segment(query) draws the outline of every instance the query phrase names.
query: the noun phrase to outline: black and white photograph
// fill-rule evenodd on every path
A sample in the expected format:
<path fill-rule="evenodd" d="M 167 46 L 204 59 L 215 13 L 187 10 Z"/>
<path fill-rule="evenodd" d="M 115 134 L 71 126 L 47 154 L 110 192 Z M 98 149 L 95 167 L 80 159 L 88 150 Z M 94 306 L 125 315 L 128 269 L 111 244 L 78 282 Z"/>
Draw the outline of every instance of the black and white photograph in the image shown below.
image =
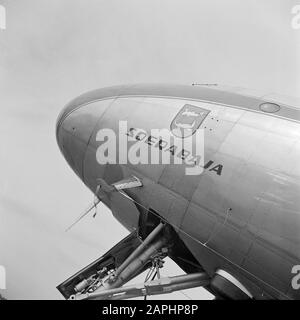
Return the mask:
<path fill-rule="evenodd" d="M 11 300 L 100 300 L 108 306 L 98 310 L 99 319 L 121 315 L 128 318 L 146 315 L 200 315 L 201 300 L 300 300 L 300 0 L 0 0 L 0 301 L 0 307 Z M 129 304 L 122 310 L 115 300 L 127 300 Z M 171 308 L 164 305 L 163 301 L 174 301 Z M 136 307 L 148 302 L 149 309 Z"/>

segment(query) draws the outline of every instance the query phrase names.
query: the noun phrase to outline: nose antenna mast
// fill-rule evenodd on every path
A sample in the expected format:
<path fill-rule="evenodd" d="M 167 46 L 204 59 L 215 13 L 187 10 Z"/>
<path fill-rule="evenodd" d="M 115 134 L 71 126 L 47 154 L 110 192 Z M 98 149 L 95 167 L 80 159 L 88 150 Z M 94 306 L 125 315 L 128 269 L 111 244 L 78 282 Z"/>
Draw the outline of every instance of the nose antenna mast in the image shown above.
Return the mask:
<path fill-rule="evenodd" d="M 101 200 L 97 195 L 100 188 L 99 184 L 96 189 L 96 194 L 95 194 L 93 203 L 89 205 L 89 206 L 72 224 L 65 230 L 66 232 L 68 231 L 74 226 L 81 220 L 91 211 L 95 208 L 95 214 L 94 212 L 93 217 L 95 217 L 97 213 L 97 206 L 101 201 Z"/>
<path fill-rule="evenodd" d="M 97 205 L 103 200 L 101 200 L 105 195 L 105 194 L 116 191 L 121 193 L 124 189 L 125 190 L 133 188 L 140 187 L 143 185 L 140 179 L 135 176 L 132 175 L 131 177 L 124 179 L 121 180 L 111 185 L 107 184 L 105 180 L 101 179 L 97 179 L 99 182 L 96 189 L 94 197 L 94 201 L 89 206 L 65 231 L 67 232 L 94 209 L 95 209 L 95 211 L 93 215 L 93 218 L 95 218 L 97 214 Z"/>

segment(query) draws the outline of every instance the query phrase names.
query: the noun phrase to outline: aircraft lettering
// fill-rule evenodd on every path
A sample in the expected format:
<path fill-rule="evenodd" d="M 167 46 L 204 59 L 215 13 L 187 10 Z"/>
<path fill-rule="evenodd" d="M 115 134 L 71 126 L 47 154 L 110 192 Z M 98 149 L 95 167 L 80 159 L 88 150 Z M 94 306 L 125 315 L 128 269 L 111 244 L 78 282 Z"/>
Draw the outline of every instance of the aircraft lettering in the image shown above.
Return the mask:
<path fill-rule="evenodd" d="M 210 171 L 214 171 L 219 175 L 221 175 L 223 167 L 221 164 L 219 164 L 215 166 L 212 168 L 208 170 Z"/>
<path fill-rule="evenodd" d="M 210 160 L 204 165 L 204 169 L 208 169 L 214 162 L 211 160 Z"/>
<path fill-rule="evenodd" d="M 189 162 L 192 162 L 196 164 L 199 163 L 197 157 L 193 157 L 189 151 L 183 148 L 179 150 L 177 146 L 173 145 L 159 137 L 160 138 L 150 135 L 148 135 L 144 132 L 140 132 L 139 129 L 134 128 L 130 128 L 126 134 L 128 136 L 133 138 L 138 141 L 143 141 L 149 145 L 157 148 L 165 152 L 170 152 L 173 156 L 177 156 L 184 161 L 189 159 Z M 204 164 L 203 168 L 208 170 L 210 172 L 214 172 L 219 176 L 222 174 L 223 166 L 222 164 L 216 164 L 211 160 L 210 160 Z"/>

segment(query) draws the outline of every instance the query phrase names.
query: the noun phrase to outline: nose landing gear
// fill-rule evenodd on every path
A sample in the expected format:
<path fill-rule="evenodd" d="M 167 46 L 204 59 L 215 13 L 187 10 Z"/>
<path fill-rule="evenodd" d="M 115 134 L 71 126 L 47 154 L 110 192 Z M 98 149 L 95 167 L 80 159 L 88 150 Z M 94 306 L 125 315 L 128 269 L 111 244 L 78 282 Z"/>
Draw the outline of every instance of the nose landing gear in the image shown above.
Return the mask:
<path fill-rule="evenodd" d="M 127 299 L 135 297 L 168 293 L 179 290 L 208 285 L 210 281 L 209 277 L 205 272 L 201 272 L 172 277 L 167 277 L 161 278 L 160 271 L 164 263 L 163 259 L 168 256 L 168 252 L 171 242 L 168 236 L 167 226 L 163 223 L 159 223 L 143 242 L 140 240 L 135 232 L 124 239 L 107 253 L 102 257 L 67 280 L 58 286 L 58 290 L 64 295 L 66 299 L 75 300 L 114 300 Z M 136 285 L 122 286 L 147 269 L 150 269 L 144 283 Z M 154 280 L 155 276 L 159 278 Z"/>

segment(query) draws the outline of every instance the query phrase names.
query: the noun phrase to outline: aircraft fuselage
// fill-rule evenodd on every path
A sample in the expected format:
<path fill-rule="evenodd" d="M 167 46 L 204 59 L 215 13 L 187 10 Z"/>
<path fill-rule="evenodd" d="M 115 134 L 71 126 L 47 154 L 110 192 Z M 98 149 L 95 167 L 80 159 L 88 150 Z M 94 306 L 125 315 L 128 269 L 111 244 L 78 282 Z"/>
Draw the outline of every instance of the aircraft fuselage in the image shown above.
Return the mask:
<path fill-rule="evenodd" d="M 143 187 L 126 191 L 133 202 L 119 193 L 108 194 L 103 201 L 111 210 L 116 219 L 131 231 L 138 227 L 141 211 L 150 209 L 157 213 L 175 229 L 182 240 L 207 273 L 212 276 L 218 268 L 227 270 L 238 278 L 257 299 L 272 298 L 300 298 L 300 292 L 292 287 L 293 267 L 300 264 L 300 216 L 299 177 L 300 139 L 299 110 L 282 104 L 265 106 L 269 101 L 202 87 L 140 85 L 115 87 L 97 90 L 80 96 L 67 105 L 59 118 L 57 128 L 57 139 L 61 150 L 69 164 L 84 183 L 94 194 L 100 177 L 110 184 L 133 175 L 143 181 Z M 174 130 L 183 140 L 194 135 L 196 131 L 204 130 L 204 161 L 200 165 L 203 170 L 201 174 L 186 175 L 186 165 L 174 164 L 175 157 L 197 161 L 184 147 L 179 148 L 151 133 L 153 128 Z M 155 149 L 161 154 L 167 152 L 174 162 L 168 164 L 120 162 L 120 149 L 128 137 L 132 137 L 131 146 L 136 142 L 144 143 L 148 151 Z M 97 153 L 101 153 L 107 140 L 102 140 L 98 132 L 104 129 L 109 129 L 116 133 L 116 151 L 111 154 L 111 163 L 99 164 Z M 119 134 L 121 120 L 127 122 L 127 130 L 124 136 Z"/>

